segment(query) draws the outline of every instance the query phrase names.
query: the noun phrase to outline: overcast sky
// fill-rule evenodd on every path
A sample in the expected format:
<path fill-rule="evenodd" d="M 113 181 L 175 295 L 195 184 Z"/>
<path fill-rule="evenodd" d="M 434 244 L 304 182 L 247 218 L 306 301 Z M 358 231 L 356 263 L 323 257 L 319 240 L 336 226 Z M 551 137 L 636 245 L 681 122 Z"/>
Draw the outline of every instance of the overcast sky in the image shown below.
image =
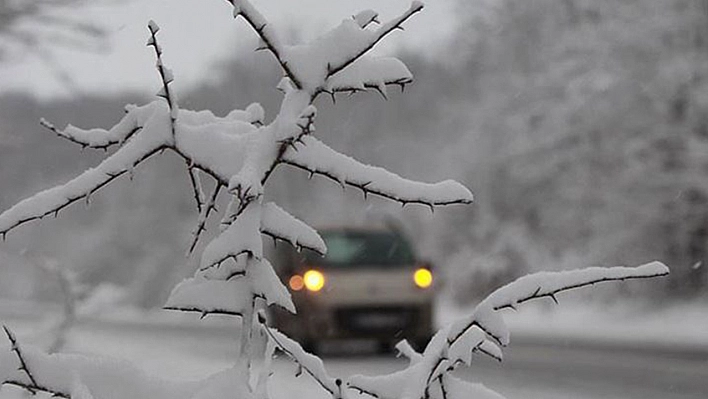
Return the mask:
<path fill-rule="evenodd" d="M 212 69 L 216 62 L 236 56 L 240 49 L 254 48 L 257 42 L 254 33 L 246 29 L 243 21 L 233 21 L 228 3 L 217 0 L 132 0 L 116 2 L 112 5 L 102 5 L 87 1 L 78 8 L 57 12 L 79 21 L 91 21 L 105 29 L 108 35 L 106 41 L 98 44 L 99 49 L 86 48 L 78 49 L 55 44 L 55 30 L 28 22 L 18 28 L 31 30 L 37 33 L 42 47 L 35 51 L 20 51 L 0 65 L 0 93 L 10 91 L 28 92 L 43 98 L 64 97 L 74 94 L 101 91 L 113 93 L 120 90 L 152 92 L 157 90 L 158 83 L 154 68 L 154 56 L 145 45 L 147 35 L 146 22 L 153 18 L 162 28 L 159 38 L 165 52 L 165 60 L 175 72 L 177 88 L 184 89 L 215 75 Z M 276 24 L 283 37 L 290 35 L 297 29 L 301 38 L 311 38 L 361 10 L 370 8 L 379 12 L 381 21 L 387 20 L 410 7 L 410 0 L 253 0 L 253 2 L 272 23 Z M 388 53 L 401 46 L 426 51 L 442 48 L 454 29 L 454 0 L 435 0 L 427 3 L 424 10 L 405 25 L 406 32 L 395 32 L 378 51 Z M 47 53 L 53 58 L 50 62 L 46 57 Z"/>

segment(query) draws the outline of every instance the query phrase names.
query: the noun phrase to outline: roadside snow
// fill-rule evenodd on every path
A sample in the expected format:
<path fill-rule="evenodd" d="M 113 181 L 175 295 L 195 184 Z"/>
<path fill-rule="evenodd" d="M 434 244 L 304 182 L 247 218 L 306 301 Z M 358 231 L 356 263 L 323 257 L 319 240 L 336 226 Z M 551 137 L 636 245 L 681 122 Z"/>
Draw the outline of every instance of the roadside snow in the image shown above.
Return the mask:
<path fill-rule="evenodd" d="M 696 350 L 708 353 L 708 303 L 697 302 L 655 306 L 644 303 L 623 301 L 619 303 L 582 303 L 561 299 L 560 304 L 556 305 L 549 300 L 526 304 L 517 311 L 504 311 L 504 316 L 510 329 L 512 347 L 515 339 L 539 341 L 562 341 L 592 345 L 604 345 L 621 346 L 639 349 L 682 350 Z M 447 298 L 441 298 L 437 307 L 437 322 L 440 326 L 457 319 L 470 312 L 474 306 L 460 307 Z"/>

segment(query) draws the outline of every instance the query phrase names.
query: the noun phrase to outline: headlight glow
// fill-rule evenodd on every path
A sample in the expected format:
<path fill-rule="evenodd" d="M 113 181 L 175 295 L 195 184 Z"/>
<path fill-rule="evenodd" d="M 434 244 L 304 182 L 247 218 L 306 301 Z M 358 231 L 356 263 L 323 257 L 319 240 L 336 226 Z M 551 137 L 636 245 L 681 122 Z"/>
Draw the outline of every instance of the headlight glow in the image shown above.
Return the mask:
<path fill-rule="evenodd" d="M 430 270 L 423 268 L 419 268 L 414 272 L 413 279 L 415 284 L 420 288 L 427 288 L 431 286 L 433 282 L 433 276 Z"/>
<path fill-rule="evenodd" d="M 325 283 L 325 279 L 324 275 L 320 272 L 316 270 L 308 270 L 304 275 L 304 284 L 306 288 L 310 291 L 315 292 L 320 291 L 324 287 Z"/>

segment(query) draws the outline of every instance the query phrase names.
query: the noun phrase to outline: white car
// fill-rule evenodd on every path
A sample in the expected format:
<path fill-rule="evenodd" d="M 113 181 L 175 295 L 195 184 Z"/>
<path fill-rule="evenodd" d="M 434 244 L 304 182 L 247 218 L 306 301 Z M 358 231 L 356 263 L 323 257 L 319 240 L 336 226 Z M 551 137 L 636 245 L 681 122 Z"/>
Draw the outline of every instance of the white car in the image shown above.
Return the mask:
<path fill-rule="evenodd" d="M 291 315 L 282 310 L 273 313 L 274 324 L 277 328 L 299 340 L 305 346 L 313 351 L 322 340 L 360 338 L 375 340 L 380 343 L 383 350 L 403 338 L 419 347 L 429 339 L 433 331 L 432 308 L 434 278 L 430 266 L 419 261 L 408 241 L 400 233 L 380 228 L 362 228 L 340 227 L 319 230 L 329 249 L 325 257 L 309 251 L 297 252 L 290 248 L 278 250 L 277 266 L 280 276 L 291 291 L 298 315 Z"/>

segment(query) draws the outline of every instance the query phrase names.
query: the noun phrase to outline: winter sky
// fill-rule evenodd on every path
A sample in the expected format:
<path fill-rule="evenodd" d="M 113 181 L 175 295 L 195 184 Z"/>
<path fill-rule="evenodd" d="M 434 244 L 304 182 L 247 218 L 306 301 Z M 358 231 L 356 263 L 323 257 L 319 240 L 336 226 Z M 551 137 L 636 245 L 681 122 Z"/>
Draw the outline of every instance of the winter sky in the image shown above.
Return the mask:
<path fill-rule="evenodd" d="M 17 91 L 31 93 L 42 98 L 64 97 L 85 93 L 128 91 L 150 92 L 157 88 L 153 53 L 145 44 L 147 37 L 146 23 L 152 18 L 162 28 L 159 38 L 165 52 L 165 60 L 175 73 L 177 87 L 183 89 L 218 77 L 214 67 L 219 61 L 239 56 L 250 57 L 249 53 L 241 50 L 256 48 L 256 35 L 247 29 L 243 21 L 234 21 L 227 1 L 211 0 L 128 0 L 123 1 L 83 1 L 73 8 L 46 12 L 66 16 L 76 21 L 90 22 L 103 28 L 107 34 L 106 39 L 97 41 L 79 37 L 90 45 L 75 47 L 57 44 L 55 38 L 66 33 L 47 26 L 27 21 L 16 28 L 34 31 L 38 38 L 39 48 L 17 50 L 0 65 L 0 92 Z M 298 41 L 311 38 L 336 25 L 343 19 L 365 9 L 373 9 L 379 12 L 382 23 L 410 7 L 410 0 L 254 0 L 252 1 L 271 22 L 277 25 L 282 38 L 298 37 Z M 429 52 L 441 48 L 454 30 L 455 0 L 437 0 L 426 3 L 426 9 L 405 24 L 406 32 L 394 32 L 378 50 L 385 53 L 399 47 Z"/>

